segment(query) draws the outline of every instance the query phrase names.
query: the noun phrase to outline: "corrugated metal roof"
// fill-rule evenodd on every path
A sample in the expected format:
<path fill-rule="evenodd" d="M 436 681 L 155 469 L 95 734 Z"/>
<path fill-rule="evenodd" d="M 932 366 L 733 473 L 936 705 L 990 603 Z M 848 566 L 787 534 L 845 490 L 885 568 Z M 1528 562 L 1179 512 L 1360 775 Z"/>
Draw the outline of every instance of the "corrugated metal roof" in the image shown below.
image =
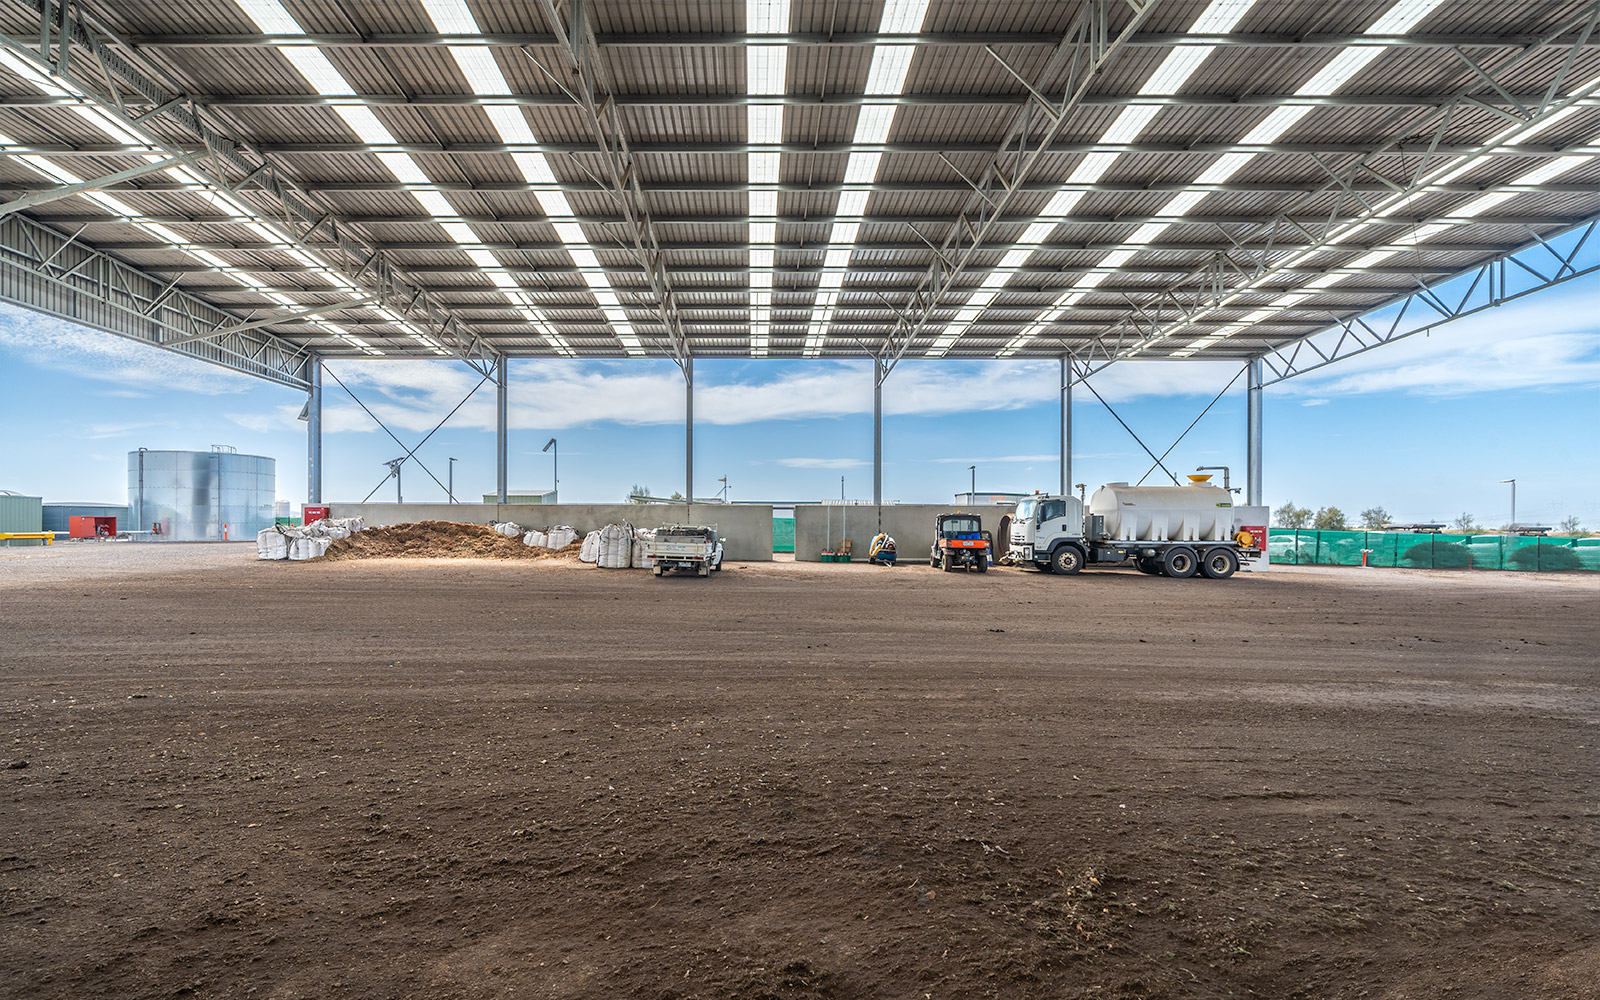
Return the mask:
<path fill-rule="evenodd" d="M 1037 33 L 1039 41 L 918 46 L 888 140 L 924 146 L 877 157 L 864 222 L 850 245 L 830 246 L 844 181 L 875 49 L 826 38 L 877 31 L 883 0 L 793 0 L 789 31 L 824 36 L 788 49 L 782 140 L 819 148 L 780 154 L 771 336 L 775 351 L 799 353 L 808 335 L 830 250 L 848 250 L 849 267 L 827 342 L 832 353 L 858 354 L 890 332 L 883 297 L 902 305 L 924 279 L 962 210 L 978 202 L 964 181 L 982 176 L 1009 126 L 1026 93 L 1015 72 L 1056 97 L 1065 78 L 1042 76 L 1056 37 L 1070 28 L 1079 6 L 1054 0 L 933 0 L 922 28 L 933 33 Z M 746 48 L 725 38 L 745 30 L 742 0 L 601 1 L 588 5 L 624 130 L 674 290 L 697 350 L 748 354 L 750 212 Z M 932 318 L 945 324 L 1077 169 L 1097 163 L 1098 185 L 1073 201 L 1071 213 L 958 342 L 953 354 L 993 353 L 1073 287 L 1223 156 L 1184 146 L 1236 144 L 1274 113 L 1262 95 L 1292 95 L 1342 50 L 1314 38 L 1363 32 L 1392 6 L 1389 0 L 1304 4 L 1260 0 L 1236 30 L 1312 43 L 1218 46 L 1183 84 L 1180 94 L 1209 102 L 1160 107 L 1132 140 L 1151 149 L 1114 155 L 1048 151 L 1030 164 L 1029 188 L 1014 195 Z M 353 129 L 271 45 L 194 45 L 194 35 L 250 35 L 256 28 L 231 0 L 90 0 L 88 9 L 118 31 L 139 38 L 138 59 L 169 87 L 215 103 L 207 118 L 247 143 L 283 149 L 266 154 L 318 209 L 347 222 L 344 231 L 380 251 L 493 343 L 516 353 L 548 354 L 544 339 L 513 331 L 527 322 L 375 154 L 357 149 Z M 419 0 L 285 1 L 304 31 L 340 36 L 322 51 L 355 92 L 380 99 L 372 112 L 442 195 L 578 351 L 604 354 L 621 350 L 541 199 L 500 137 L 447 46 L 356 40 L 435 30 Z M 1404 185 L 1417 169 L 1441 104 L 1475 75 L 1447 46 L 1383 48 L 1324 105 L 1301 110 L 1270 152 L 1237 159 L 1222 190 L 1211 191 L 1114 270 L 1070 312 L 1073 323 L 1111 327 L 1221 254 L 1273 240 L 1279 259 L 1307 239 L 1303 231 L 1266 229 L 1276 213 L 1359 215 L 1389 191 L 1370 174 L 1361 200 L 1343 195 L 1330 175 L 1393 140 L 1406 146 L 1366 161 L 1375 174 Z M 616 197 L 588 120 L 550 77 L 569 78 L 563 54 L 550 44 L 490 49 L 535 136 L 556 147 L 542 155 L 645 342 L 665 345 Z M 1459 271 L 1600 211 L 1600 164 L 1565 171 L 1544 191 L 1521 194 L 1386 263 L 1439 275 Z M 327 283 L 243 224 L 217 222 L 221 209 L 163 172 L 128 181 L 111 194 L 199 247 L 313 303 L 327 300 Z M 1345 267 L 1372 246 L 1405 245 L 1410 221 L 1446 216 L 1549 161 L 1548 149 L 1600 139 L 1600 108 L 1583 107 L 1541 132 L 1529 153 L 1488 156 L 1453 178 L 1451 191 L 1420 190 L 1378 224 L 1311 257 L 1317 267 Z M 81 196 L 39 205 L 28 214 L 115 247 L 114 254 L 239 311 L 267 303 L 259 292 L 217 279 L 197 257 Z M 1173 49 L 1144 43 L 1122 50 L 1093 82 L 1089 101 L 1060 124 L 1059 143 L 1100 143 Z M 25 77 L 0 69 L 0 135 L 40 147 L 101 148 L 111 140 L 80 112 L 42 105 Z M 1440 5 L 1415 30 L 1485 37 L 1535 34 L 1582 10 L 1582 3 L 1463 0 Z M 1487 43 L 1461 49 L 1489 71 L 1516 62 L 1504 85 L 1514 94 L 1541 94 L 1567 63 L 1565 46 L 1521 56 L 1515 46 Z M 1309 302 L 1337 315 L 1355 314 L 1414 288 L 1410 276 L 1370 272 L 1353 292 L 1323 288 Z M 549 35 L 537 7 L 512 0 L 469 0 L 483 32 Z M 1443 144 L 1469 148 L 1507 127 L 1505 115 L 1466 105 L 1453 111 Z M 137 149 L 51 159 L 76 176 L 93 177 L 142 164 Z M 1140 31 L 1181 33 L 1207 8 L 1205 0 L 1167 0 Z M 1285 272 L 1214 315 L 1236 318 L 1306 280 Z M 1217 347 L 1224 353 L 1300 335 L 1294 324 L 1270 321 Z M 0 184 L 23 192 L 49 186 L 36 169 L 0 159 Z M 1589 45 L 1568 68 L 1567 86 L 1600 75 L 1600 45 Z M 157 115 L 150 126 L 167 141 L 196 146 L 182 124 Z M 0 29 L 26 38 L 31 26 L 13 9 L 0 12 Z M 239 197 L 276 218 L 272 196 L 248 190 Z M 1081 337 L 1043 337 L 1044 351 Z M 85 59 L 80 74 L 99 82 L 100 69 Z M 1112 31 L 1130 14 L 1114 7 Z"/>

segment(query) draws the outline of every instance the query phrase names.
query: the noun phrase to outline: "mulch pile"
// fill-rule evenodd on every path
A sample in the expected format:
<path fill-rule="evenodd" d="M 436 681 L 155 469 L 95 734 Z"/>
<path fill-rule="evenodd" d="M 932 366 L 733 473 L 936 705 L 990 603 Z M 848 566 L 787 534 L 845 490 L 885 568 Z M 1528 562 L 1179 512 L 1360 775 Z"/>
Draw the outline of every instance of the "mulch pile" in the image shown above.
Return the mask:
<path fill-rule="evenodd" d="M 332 543 L 322 558 L 333 561 L 380 558 L 460 558 L 576 562 L 582 542 L 576 542 L 559 551 L 525 545 L 521 538 L 500 535 L 487 525 L 429 520 L 386 526 L 373 527 Z"/>

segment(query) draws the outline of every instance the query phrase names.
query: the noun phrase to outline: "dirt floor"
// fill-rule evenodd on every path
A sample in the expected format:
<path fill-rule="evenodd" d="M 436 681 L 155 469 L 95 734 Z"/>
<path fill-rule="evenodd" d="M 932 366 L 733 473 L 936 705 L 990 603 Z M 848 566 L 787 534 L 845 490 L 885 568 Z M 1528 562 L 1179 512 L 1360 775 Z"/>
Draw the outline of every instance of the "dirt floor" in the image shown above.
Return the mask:
<path fill-rule="evenodd" d="M 918 566 L 735 564 L 709 579 L 667 578 L 546 561 L 255 562 L 252 546 L 79 546 L 0 554 L 0 997 L 922 998 L 953 997 L 1600 998 L 1600 578 L 1296 567 L 1215 584 L 1100 570 L 1065 579 L 1015 569 L 953 577 Z"/>

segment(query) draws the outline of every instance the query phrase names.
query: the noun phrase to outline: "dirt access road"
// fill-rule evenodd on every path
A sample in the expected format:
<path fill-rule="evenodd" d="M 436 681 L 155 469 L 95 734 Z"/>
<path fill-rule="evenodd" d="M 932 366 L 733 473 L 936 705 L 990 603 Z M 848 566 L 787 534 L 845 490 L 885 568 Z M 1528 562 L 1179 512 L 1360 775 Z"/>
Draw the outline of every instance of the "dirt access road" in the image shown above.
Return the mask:
<path fill-rule="evenodd" d="M 1302 568 L 1214 583 L 1092 571 L 1066 580 L 1018 570 L 950 576 L 919 567 L 736 565 L 707 580 L 543 564 L 390 560 L 320 564 L 255 563 L 245 547 L 63 547 L 0 555 L 0 997 L 922 998 L 1028 997 L 1589 998 L 1600 996 L 1600 579 Z"/>

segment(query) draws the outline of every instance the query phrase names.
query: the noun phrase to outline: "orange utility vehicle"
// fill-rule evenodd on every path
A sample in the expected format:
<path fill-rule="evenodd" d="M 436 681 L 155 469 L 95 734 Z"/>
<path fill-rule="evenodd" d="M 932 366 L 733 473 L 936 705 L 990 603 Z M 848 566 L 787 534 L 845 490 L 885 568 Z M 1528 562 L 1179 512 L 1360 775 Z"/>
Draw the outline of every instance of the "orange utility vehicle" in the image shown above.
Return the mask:
<path fill-rule="evenodd" d="M 930 565 L 948 572 L 961 568 L 982 573 L 987 571 L 990 558 L 990 543 L 981 530 L 981 521 L 977 515 L 957 512 L 941 514 L 936 517 L 935 539 L 930 555 Z"/>

